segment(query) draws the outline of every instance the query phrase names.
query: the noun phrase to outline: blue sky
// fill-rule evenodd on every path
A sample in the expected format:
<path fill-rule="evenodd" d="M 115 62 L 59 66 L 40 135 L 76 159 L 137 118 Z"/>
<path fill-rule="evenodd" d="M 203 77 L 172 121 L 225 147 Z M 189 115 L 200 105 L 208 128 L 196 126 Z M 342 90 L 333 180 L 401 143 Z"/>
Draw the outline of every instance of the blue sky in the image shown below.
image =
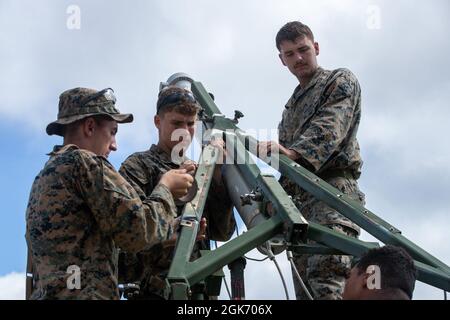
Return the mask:
<path fill-rule="evenodd" d="M 0 122 L 1 170 L 0 283 L 17 289 L 9 295 L 0 298 L 23 297 L 23 281 L 14 272 L 25 272 L 24 215 L 31 183 L 47 159 L 46 154 L 61 139 L 45 135 L 45 126 L 56 118 L 58 97 L 62 91 L 78 86 L 115 89 L 121 111 L 134 113 L 134 124 L 120 126 L 118 135 L 119 151 L 111 155 L 111 162 L 117 167 L 132 152 L 145 149 L 156 140 L 152 120 L 159 83 L 175 72 L 185 72 L 202 82 L 216 97 L 216 101 L 223 113 L 231 117 L 236 108 L 246 114 L 239 125 L 244 129 L 273 129 L 277 127 L 283 107 L 296 85 L 296 80 L 279 62 L 274 42 L 275 34 L 285 22 L 300 19 L 312 28 L 321 46 L 319 62 L 325 68 L 347 67 L 356 74 L 361 84 L 363 100 L 359 137 L 364 164 L 360 185 L 367 197 L 367 207 L 402 230 L 407 237 L 449 264 L 450 260 L 449 234 L 450 146 L 447 129 L 450 125 L 450 79 L 450 47 L 448 41 L 450 3 L 444 0 L 420 1 L 335 0 L 309 1 L 290 0 L 208 1 L 139 1 L 114 3 L 102 0 L 56 1 L 49 0 L 27 1 L 0 0 Z M 273 265 L 269 263 L 249 263 L 247 267 L 247 292 L 249 298 L 284 299 L 284 293 Z M 80 29 L 71 30 L 67 27 L 68 5 L 77 5 L 81 11 Z M 419 284 L 415 295 L 419 298 L 442 298 L 441 292 Z M 291 278 L 284 255 L 279 259 L 287 278 Z M 265 274 L 274 274 L 263 284 L 259 279 Z"/>

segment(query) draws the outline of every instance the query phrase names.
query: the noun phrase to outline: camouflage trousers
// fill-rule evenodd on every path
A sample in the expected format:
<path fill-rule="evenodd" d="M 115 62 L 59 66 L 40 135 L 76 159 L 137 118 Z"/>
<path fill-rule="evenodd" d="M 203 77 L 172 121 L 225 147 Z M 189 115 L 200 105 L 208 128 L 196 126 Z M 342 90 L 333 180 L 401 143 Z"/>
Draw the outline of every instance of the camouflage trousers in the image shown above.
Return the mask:
<path fill-rule="evenodd" d="M 294 262 L 303 281 L 314 299 L 321 300 L 341 300 L 347 272 L 351 269 L 352 256 L 334 255 L 304 255 L 294 255 Z M 313 196 L 303 191 L 296 194 L 293 198 L 294 202 L 306 219 L 320 224 L 326 226 L 335 231 L 356 238 L 359 236 L 360 230 L 358 226 L 324 203 L 315 199 Z M 364 206 L 365 198 L 364 194 L 360 191 L 356 180 L 342 177 L 334 177 L 326 181 Z M 293 276 L 295 292 L 298 300 L 306 300 L 307 297 L 296 277 Z"/>

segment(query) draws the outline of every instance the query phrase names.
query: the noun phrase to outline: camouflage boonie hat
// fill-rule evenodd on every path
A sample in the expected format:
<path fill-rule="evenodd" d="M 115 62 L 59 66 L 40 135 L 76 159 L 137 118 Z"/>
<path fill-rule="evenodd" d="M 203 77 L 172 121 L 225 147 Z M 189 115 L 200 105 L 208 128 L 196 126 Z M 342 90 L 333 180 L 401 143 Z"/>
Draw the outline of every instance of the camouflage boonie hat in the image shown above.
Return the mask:
<path fill-rule="evenodd" d="M 115 106 L 116 99 L 114 95 L 114 91 L 110 88 L 99 91 L 87 88 L 73 88 L 62 93 L 59 98 L 59 111 L 57 116 L 57 120 L 49 124 L 46 129 L 47 134 L 50 135 L 54 134 L 62 136 L 64 126 L 87 117 L 98 115 L 103 115 L 108 116 L 119 123 L 128 123 L 133 121 L 133 114 L 121 114 Z"/>

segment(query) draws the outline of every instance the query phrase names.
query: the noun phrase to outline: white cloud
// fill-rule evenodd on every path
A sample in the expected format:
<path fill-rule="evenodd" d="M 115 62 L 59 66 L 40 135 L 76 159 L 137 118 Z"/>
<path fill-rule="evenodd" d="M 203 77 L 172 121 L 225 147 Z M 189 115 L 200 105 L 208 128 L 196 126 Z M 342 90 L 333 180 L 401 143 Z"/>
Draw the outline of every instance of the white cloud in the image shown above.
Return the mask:
<path fill-rule="evenodd" d="M 0 276 L 0 300 L 25 300 L 25 273 L 10 272 L 12 273 Z"/>

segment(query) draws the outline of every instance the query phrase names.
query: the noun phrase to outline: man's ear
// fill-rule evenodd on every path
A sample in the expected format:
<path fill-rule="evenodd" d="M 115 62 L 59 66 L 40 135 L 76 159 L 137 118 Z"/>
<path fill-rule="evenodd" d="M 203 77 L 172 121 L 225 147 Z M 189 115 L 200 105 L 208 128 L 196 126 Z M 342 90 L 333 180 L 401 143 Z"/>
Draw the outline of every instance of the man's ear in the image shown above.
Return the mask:
<path fill-rule="evenodd" d="M 155 115 L 154 118 L 154 122 L 155 126 L 158 130 L 160 129 L 160 125 L 161 119 L 160 115 Z"/>
<path fill-rule="evenodd" d="M 315 42 L 314 45 L 314 47 L 316 55 L 317 56 L 319 55 L 320 51 L 319 43 L 317 42 Z"/>
<path fill-rule="evenodd" d="M 278 55 L 284 67 L 285 65 L 286 67 L 285 61 L 284 63 L 283 57 L 281 53 L 278 54 L 280 55 Z"/>
<path fill-rule="evenodd" d="M 370 276 L 372 275 L 366 272 L 364 272 L 362 276 L 362 284 L 364 289 L 369 289 L 367 284 Z"/>
<path fill-rule="evenodd" d="M 83 124 L 83 131 L 84 135 L 88 137 L 92 137 L 94 133 L 96 128 L 96 124 L 95 120 L 91 117 L 90 117 L 86 119 Z"/>

